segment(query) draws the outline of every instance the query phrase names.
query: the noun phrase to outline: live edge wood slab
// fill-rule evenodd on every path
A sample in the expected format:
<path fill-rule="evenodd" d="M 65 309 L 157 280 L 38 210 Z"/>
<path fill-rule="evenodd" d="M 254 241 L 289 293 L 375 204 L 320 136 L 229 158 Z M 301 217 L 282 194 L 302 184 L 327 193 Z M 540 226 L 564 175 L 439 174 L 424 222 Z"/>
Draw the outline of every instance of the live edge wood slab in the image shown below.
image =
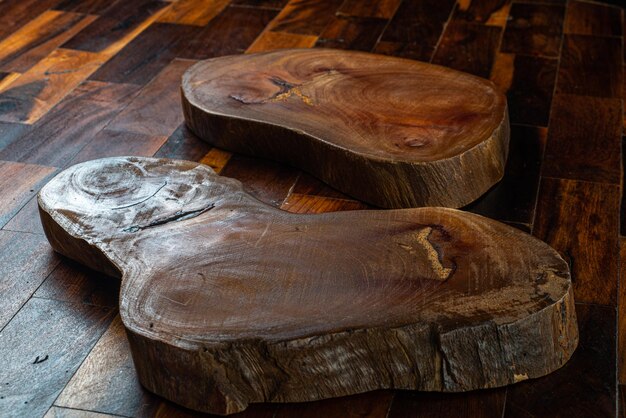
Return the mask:
<path fill-rule="evenodd" d="M 578 344 L 578 334 L 568 265 L 548 245 L 523 232 L 484 217 L 448 208 L 428 208 L 325 213 L 313 215 L 291 214 L 262 203 L 244 192 L 239 181 L 219 176 L 202 164 L 177 160 L 125 157 L 88 161 L 61 172 L 41 190 L 38 199 L 44 230 L 54 250 L 99 271 L 122 278 L 120 311 L 141 383 L 151 391 L 191 409 L 227 415 L 244 409 L 252 402 L 300 402 L 387 388 L 414 389 L 428 391 L 463 391 L 501 386 L 544 375 L 564 365 Z"/>
<path fill-rule="evenodd" d="M 475 200 L 502 178 L 508 150 L 509 129 L 506 99 L 490 81 L 439 66 L 403 59 L 367 53 L 315 48 L 287 50 L 216 58 L 197 63 L 184 74 L 182 84 L 183 105 L 186 123 L 199 137 L 220 148 L 288 163 L 309 172 L 342 192 L 379 207 L 392 208 L 427 206 L 461 207 Z"/>

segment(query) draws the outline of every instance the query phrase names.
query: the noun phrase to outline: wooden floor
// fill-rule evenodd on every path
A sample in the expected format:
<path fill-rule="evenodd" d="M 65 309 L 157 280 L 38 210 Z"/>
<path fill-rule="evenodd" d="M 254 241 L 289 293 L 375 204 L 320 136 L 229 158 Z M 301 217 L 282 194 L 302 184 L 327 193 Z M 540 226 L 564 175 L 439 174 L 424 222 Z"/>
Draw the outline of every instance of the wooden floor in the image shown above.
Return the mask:
<path fill-rule="evenodd" d="M 358 209 L 365 207 L 295 169 L 210 148 L 187 131 L 182 123 L 179 95 L 180 75 L 196 60 L 217 56 L 287 47 L 332 47 L 372 51 L 437 63 L 491 79 L 508 94 L 512 127 L 511 152 L 505 179 L 467 210 L 507 222 L 532 233 L 555 247 L 571 265 L 581 337 L 580 346 L 569 363 L 551 376 L 499 389 L 452 395 L 385 391 L 307 404 L 255 405 L 242 415 L 249 417 L 614 417 L 626 391 L 626 365 L 626 344 L 626 281 L 618 281 L 620 252 L 626 256 L 626 238 L 619 238 L 622 173 L 623 17 L 621 8 L 597 3 L 560 0 L 514 2 L 455 0 L 182 0 L 6 0 L 0 3 L 0 314 L 0 417 L 180 417 L 197 416 L 144 391 L 137 382 L 117 308 L 118 283 L 54 255 L 41 231 L 34 196 L 43 184 L 62 168 L 84 160 L 113 155 L 153 155 L 202 161 L 227 176 L 239 178 L 258 198 L 292 212 L 316 212 Z"/>

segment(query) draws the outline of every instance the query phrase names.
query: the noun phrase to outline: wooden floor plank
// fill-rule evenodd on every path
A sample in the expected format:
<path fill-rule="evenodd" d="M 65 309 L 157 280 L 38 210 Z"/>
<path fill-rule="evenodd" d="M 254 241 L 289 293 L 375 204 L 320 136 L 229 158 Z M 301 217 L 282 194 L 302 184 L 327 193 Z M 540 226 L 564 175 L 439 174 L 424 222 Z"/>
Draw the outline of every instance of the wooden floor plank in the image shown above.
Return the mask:
<path fill-rule="evenodd" d="M 504 27 L 507 21 L 511 5 L 511 2 L 506 0 L 486 0 L 480 1 L 459 2 L 452 17 L 453 20 L 458 20 L 489 25 Z"/>
<path fill-rule="evenodd" d="M 83 363 L 56 400 L 55 406 L 74 408 L 131 417 L 140 416 L 150 416 L 156 413 L 159 402 L 158 398 L 145 391 L 138 382 L 125 332 L 120 317 L 116 316 L 114 320 Z"/>
<path fill-rule="evenodd" d="M 43 236 L 5 231 L 0 231 L 0 286 L 3 295 L 0 299 L 0 330 L 5 326 L 37 289 L 59 262 L 60 258 L 50 248 L 46 240 Z"/>
<path fill-rule="evenodd" d="M 460 394 L 452 394 L 432 393 L 398 392 L 393 401 L 388 417 L 393 418 L 446 418 L 450 417 L 465 418 L 503 418 L 506 395 L 506 387 L 497 389 L 483 390 Z"/>
<path fill-rule="evenodd" d="M 387 25 L 387 20 L 378 18 L 341 16 L 335 16 L 320 35 L 317 46 L 329 48 L 359 50 L 368 52 L 373 50 L 380 36 Z"/>
<path fill-rule="evenodd" d="M 87 411 L 56 407 L 51 407 L 48 411 L 44 417 L 45 418 L 112 418 L 116 416 L 111 415 L 92 412 Z"/>
<path fill-rule="evenodd" d="M 580 338 L 579 346 L 570 360 L 562 368 L 551 374 L 539 379 L 522 382 L 508 388 L 505 413 L 505 418 L 530 418 L 578 417 L 599 418 L 614 417 L 616 413 L 615 338 L 615 308 L 592 305 L 576 304 Z"/>
<path fill-rule="evenodd" d="M 0 161 L 0 196 L 3 196 L 0 200 L 0 228 L 4 226 L 38 191 L 51 177 L 55 173 L 56 169 L 51 167 L 3 161 Z"/>
<path fill-rule="evenodd" d="M 448 19 L 455 4 L 454 0 L 412 0 L 402 2 L 376 46 L 375 52 L 390 55 L 425 61 L 430 60 L 443 31 L 445 23 Z"/>
<path fill-rule="evenodd" d="M 587 96 L 620 98 L 622 94 L 623 73 L 622 62 L 623 58 L 622 43 L 621 38 L 580 35 L 565 35 L 562 56 L 558 75 L 557 88 L 558 93 L 583 95 Z"/>
<path fill-rule="evenodd" d="M 0 44 L 0 71 L 23 73 L 51 53 L 51 52 L 95 20 L 98 16 L 50 10 L 43 13 L 3 40 Z"/>
<path fill-rule="evenodd" d="M 278 407 L 274 418 L 316 418 L 320 417 L 333 418 L 357 418 L 361 417 L 376 418 L 386 418 L 393 396 L 393 392 L 389 391 L 377 391 L 366 394 L 362 394 L 339 398 L 329 399 L 320 401 L 295 404 L 285 404 Z"/>
<path fill-rule="evenodd" d="M 276 15 L 276 11 L 267 9 L 256 9 L 252 11 L 248 8 L 231 6 L 227 8 L 203 28 L 198 28 L 194 36 L 187 41 L 178 56 L 184 58 L 199 60 L 218 56 L 242 53 L 248 48 Z"/>
<path fill-rule="evenodd" d="M 337 15 L 356 17 L 369 17 L 387 19 L 392 18 L 403 0 L 345 0 L 338 10 Z"/>
<path fill-rule="evenodd" d="M 107 308 L 32 298 L 26 304 L 0 333 L 0 402 L 0 416 L 43 416 L 84 359 L 113 318 L 113 310 Z"/>
<path fill-rule="evenodd" d="M 145 21 L 160 10 L 169 5 L 167 2 L 154 0 L 136 0 L 131 2 L 125 1 L 118 1 L 113 4 L 92 23 L 71 39 L 66 42 L 62 47 L 64 48 L 94 52 L 101 52 L 122 39 L 132 32 Z"/>
<path fill-rule="evenodd" d="M 298 176 L 298 170 L 281 164 L 266 160 L 236 155 L 229 159 L 229 160 L 220 174 L 224 176 L 234 178 L 242 182 L 246 191 L 258 199 L 267 203 L 273 206 L 280 206 L 293 186 Z"/>
<path fill-rule="evenodd" d="M 298 34 L 319 36 L 343 2 L 345 0 L 290 0 L 280 13 L 269 26 L 269 29 L 273 31 L 294 33 Z"/>
<path fill-rule="evenodd" d="M 141 85 L 145 85 L 155 76 L 170 62 L 175 58 L 184 47 L 184 43 L 197 33 L 197 28 L 192 26 L 161 23 L 153 23 L 145 30 L 125 46 L 112 58 L 90 77 L 90 80 L 118 83 L 129 83 Z"/>
<path fill-rule="evenodd" d="M 227 7 L 230 2 L 229 0 L 178 0 L 172 4 L 168 11 L 158 18 L 159 22 L 202 26 L 206 25 L 225 8 Z"/>
<path fill-rule="evenodd" d="M 614 185 L 547 178 L 542 178 L 536 212 L 533 234 L 555 248 L 570 265 L 575 298 L 577 302 L 591 303 L 614 306 L 617 298 L 618 264 L 618 213 L 620 194 L 619 186 Z"/>
<path fill-rule="evenodd" d="M 153 156 L 167 140 L 167 136 L 156 136 L 130 132 L 118 131 L 104 129 L 96 134 L 91 142 L 82 149 L 67 165 L 71 165 L 95 159 L 108 157 L 125 156 L 129 155 L 149 157 Z"/>
<path fill-rule="evenodd" d="M 464 209 L 505 222 L 512 222 L 525 225 L 531 225 L 533 221 L 539 184 L 541 164 L 545 147 L 547 131 L 546 129 L 519 125 L 511 125 L 511 134 L 509 154 L 503 179 L 484 195 Z"/>
<path fill-rule="evenodd" d="M 621 145 L 622 107 L 621 100 L 558 94 L 554 98 L 549 132 L 543 170 L 544 176 L 610 183 L 619 185 L 621 178 L 621 157 L 620 153 Z"/>
<path fill-rule="evenodd" d="M 196 61 L 175 59 L 148 84 L 141 90 L 137 96 L 106 128 L 112 131 L 124 131 L 142 134 L 150 136 L 167 137 L 173 133 L 183 120 L 182 107 L 180 99 L 180 80 L 184 71 L 196 62 Z"/>
<path fill-rule="evenodd" d="M 26 134 L 26 133 L 30 127 L 29 125 L 18 123 L 12 123 L 0 122 L 0 150 L 4 149 L 13 142 L 22 136 Z"/>
<path fill-rule="evenodd" d="M 560 5 L 514 3 L 510 10 L 509 19 L 503 37 L 501 51 L 518 54 L 539 55 L 549 57 L 559 57 L 565 8 Z"/>
<path fill-rule="evenodd" d="M 548 127 L 552 99 L 556 78 L 558 59 L 501 53 L 496 56 L 490 79 L 498 85 L 502 91 L 506 92 L 509 109 L 510 122 L 536 126 Z"/>
<path fill-rule="evenodd" d="M 622 23 L 622 11 L 617 7 L 583 1 L 572 1 L 568 3 L 565 23 L 564 28 L 564 32 L 568 34 L 598 35 L 605 36 L 620 36 L 623 34 Z"/>
<path fill-rule="evenodd" d="M 618 323 L 617 327 L 618 367 L 618 383 L 622 385 L 626 384 L 626 301 L 626 266 L 624 263 L 626 259 L 626 239 L 620 237 L 620 250 L 619 255 L 620 263 L 618 297 Z"/>
<path fill-rule="evenodd" d="M 26 232 L 26 233 L 43 235 L 44 233 L 42 225 L 39 216 L 37 197 L 33 196 L 10 220 L 2 229 L 2 230 L 18 232 Z"/>
<path fill-rule="evenodd" d="M 255 40 L 248 48 L 245 52 L 250 53 L 267 51 L 275 49 L 296 48 L 306 48 L 313 47 L 318 39 L 318 36 L 306 35 L 301 35 L 282 32 L 265 31 L 260 35 Z"/>
<path fill-rule="evenodd" d="M 93 140 L 94 135 L 106 126 L 131 100 L 137 92 L 139 88 L 135 85 L 94 82 L 89 81 L 80 86 L 34 125 L 32 130 L 0 151 L 0 159 L 37 163 L 45 163 L 60 167 L 65 166 L 85 146 Z"/>
<path fill-rule="evenodd" d="M 205 155 L 208 153 L 211 148 L 209 144 L 195 136 L 186 126 L 184 123 L 181 123 L 177 129 L 169 136 L 167 140 L 155 154 L 154 157 L 164 158 L 181 159 L 185 160 L 198 161 Z"/>
<path fill-rule="evenodd" d="M 35 17 L 39 15 L 57 4 L 60 0 L 6 0 L 2 2 L 2 12 L 0 15 L 0 40 L 5 38 L 26 24 Z"/>
<path fill-rule="evenodd" d="M 56 49 L 46 57 L 6 87 L 0 94 L 0 120 L 7 122 L 22 122 L 31 124 L 37 121 L 99 67 L 104 62 L 101 56 L 95 53 L 62 49 Z"/>
<path fill-rule="evenodd" d="M 109 277 L 91 270 L 70 260 L 63 258 L 61 262 L 53 270 L 37 290 L 34 295 L 36 297 L 74 303 L 81 303 L 98 306 L 117 308 L 119 303 L 119 298 L 120 280 L 118 279 Z"/>
<path fill-rule="evenodd" d="M 431 62 L 442 65 L 479 76 L 487 79 L 491 73 L 496 51 L 501 37 L 501 28 L 493 26 L 478 25 L 462 22 L 452 21 L 447 26 Z"/>

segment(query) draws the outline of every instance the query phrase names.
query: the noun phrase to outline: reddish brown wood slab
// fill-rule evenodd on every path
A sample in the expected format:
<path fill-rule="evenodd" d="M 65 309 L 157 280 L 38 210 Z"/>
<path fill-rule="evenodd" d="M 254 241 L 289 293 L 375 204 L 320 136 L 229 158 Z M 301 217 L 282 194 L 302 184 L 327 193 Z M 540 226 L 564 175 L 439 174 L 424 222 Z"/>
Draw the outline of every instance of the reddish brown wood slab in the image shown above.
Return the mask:
<path fill-rule="evenodd" d="M 190 129 L 213 145 L 232 151 L 278 160 L 302 168 L 343 192 L 377 206 L 390 208 L 424 206 L 461 207 L 478 198 L 502 177 L 508 149 L 509 132 L 506 99 L 489 81 L 442 67 L 403 59 L 365 53 L 317 48 L 313 50 L 295 49 L 212 59 L 195 64 L 184 74 L 182 88 L 185 118 Z"/>
<path fill-rule="evenodd" d="M 568 266 L 552 248 L 529 235 L 481 216 L 445 208 L 425 208 L 382 211 L 371 210 L 310 215 L 288 213 L 264 204 L 244 192 L 239 181 L 219 176 L 202 164 L 183 161 L 133 157 L 93 160 L 66 169 L 45 186 L 39 194 L 40 211 L 46 235 L 55 250 L 94 269 L 122 277 L 120 311 L 140 380 L 149 390 L 192 409 L 223 414 L 241 411 L 253 402 L 296 402 L 339 396 L 382 388 L 396 388 L 432 391 L 462 391 L 506 385 L 552 372 L 567 361 L 579 342 Z"/>

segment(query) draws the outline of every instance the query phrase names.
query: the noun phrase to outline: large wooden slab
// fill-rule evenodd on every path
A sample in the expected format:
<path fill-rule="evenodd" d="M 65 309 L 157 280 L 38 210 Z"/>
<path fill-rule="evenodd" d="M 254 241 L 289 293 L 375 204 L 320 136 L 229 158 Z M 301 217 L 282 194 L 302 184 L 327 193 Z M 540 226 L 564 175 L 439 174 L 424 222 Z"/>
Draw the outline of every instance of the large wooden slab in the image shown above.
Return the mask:
<path fill-rule="evenodd" d="M 568 266 L 552 248 L 527 234 L 480 216 L 443 207 L 381 211 L 370 210 L 309 215 L 287 213 L 259 201 L 244 192 L 240 182 L 219 176 L 201 163 L 134 157 L 122 157 L 83 162 L 62 172 L 43 188 L 38 197 L 45 233 L 55 250 L 96 270 L 122 277 L 120 311 L 141 383 L 151 391 L 195 410 L 224 414 L 240 411 L 255 402 L 299 402 L 387 388 L 453 392 L 500 386 L 544 375 L 564 365 L 577 345 L 578 337 Z"/>
<path fill-rule="evenodd" d="M 197 63 L 184 74 L 182 87 L 185 118 L 191 130 L 212 144 L 228 150 L 287 162 L 313 174 L 344 193 L 378 206 L 391 208 L 425 206 L 461 207 L 478 198 L 502 177 L 508 149 L 509 130 L 506 99 L 489 81 L 434 65 L 365 53 L 325 49 L 291 49 L 271 52 L 219 58 Z"/>

